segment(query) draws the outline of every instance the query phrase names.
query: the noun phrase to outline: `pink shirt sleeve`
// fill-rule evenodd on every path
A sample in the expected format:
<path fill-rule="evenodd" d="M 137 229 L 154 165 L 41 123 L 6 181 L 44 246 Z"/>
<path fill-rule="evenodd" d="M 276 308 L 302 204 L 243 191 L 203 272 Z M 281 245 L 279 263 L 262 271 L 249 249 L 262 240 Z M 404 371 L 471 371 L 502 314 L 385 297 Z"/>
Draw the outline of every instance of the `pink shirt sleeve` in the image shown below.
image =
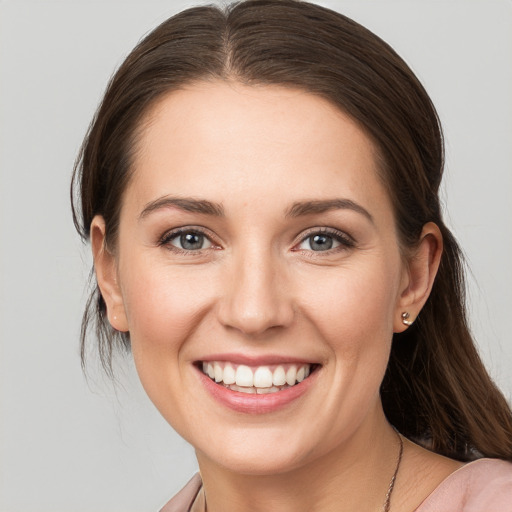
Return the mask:
<path fill-rule="evenodd" d="M 416 512 L 512 512 L 512 463 L 495 459 L 480 459 L 467 464 L 453 473 L 438 486 L 424 501 L 416 510 Z"/>

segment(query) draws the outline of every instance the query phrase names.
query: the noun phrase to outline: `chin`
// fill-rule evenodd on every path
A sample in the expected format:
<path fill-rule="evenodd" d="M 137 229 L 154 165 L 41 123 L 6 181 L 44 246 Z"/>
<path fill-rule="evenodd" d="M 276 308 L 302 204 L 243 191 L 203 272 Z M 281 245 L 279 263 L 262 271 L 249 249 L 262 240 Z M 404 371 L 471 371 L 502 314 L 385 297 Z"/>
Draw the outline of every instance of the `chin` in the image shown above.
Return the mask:
<path fill-rule="evenodd" d="M 298 468 L 302 465 L 301 460 L 292 455 L 281 454 L 277 455 L 267 452 L 256 454 L 248 454 L 241 456 L 238 454 L 213 454 L 213 462 L 226 470 L 240 475 L 261 476 L 266 476 L 283 474 Z M 197 458 L 201 461 L 199 453 Z"/>
<path fill-rule="evenodd" d="M 307 454 L 312 452 L 313 448 L 310 444 L 300 440 L 289 433 L 287 435 L 279 429 L 265 429 L 260 427 L 259 429 L 252 428 L 240 429 L 228 437 L 224 436 L 223 442 L 209 443 L 203 451 L 197 447 L 196 451 L 199 462 L 204 458 L 229 471 L 239 474 L 258 476 L 272 475 L 285 473 L 295 469 L 307 463 Z"/>

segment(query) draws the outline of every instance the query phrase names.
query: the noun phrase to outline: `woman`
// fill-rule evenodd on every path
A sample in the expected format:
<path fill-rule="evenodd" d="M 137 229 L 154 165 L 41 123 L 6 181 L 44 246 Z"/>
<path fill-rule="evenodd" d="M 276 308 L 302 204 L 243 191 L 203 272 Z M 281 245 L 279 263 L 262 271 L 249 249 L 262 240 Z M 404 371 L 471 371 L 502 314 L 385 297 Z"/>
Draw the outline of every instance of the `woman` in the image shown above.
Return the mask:
<path fill-rule="evenodd" d="M 417 78 L 389 46 L 358 24 L 325 8 L 292 0 L 259 0 L 236 3 L 222 11 L 214 7 L 192 8 L 164 22 L 136 47 L 113 78 L 84 143 L 73 178 L 80 194 L 80 208 L 74 209 L 77 229 L 92 245 L 97 283 L 84 317 L 81 347 L 93 320 L 106 370 L 115 347 L 130 348 L 143 386 L 162 415 L 196 450 L 200 473 L 163 511 L 295 510 L 390 510 L 394 511 L 512 510 L 512 439 L 512 415 L 509 407 L 484 370 L 467 327 L 463 296 L 464 285 L 459 248 L 442 219 L 438 195 L 443 165 L 442 135 L 435 109 Z"/>

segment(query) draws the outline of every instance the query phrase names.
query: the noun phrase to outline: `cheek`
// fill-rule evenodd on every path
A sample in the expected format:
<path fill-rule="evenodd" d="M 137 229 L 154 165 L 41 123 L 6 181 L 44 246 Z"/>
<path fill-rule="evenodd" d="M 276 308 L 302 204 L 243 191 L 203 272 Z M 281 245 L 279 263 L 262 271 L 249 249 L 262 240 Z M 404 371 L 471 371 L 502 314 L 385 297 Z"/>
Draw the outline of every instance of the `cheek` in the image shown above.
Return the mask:
<path fill-rule="evenodd" d="M 398 274 L 394 266 L 380 265 L 375 264 L 353 268 L 336 269 L 336 276 L 326 281 L 322 287 L 316 287 L 308 302 L 308 312 L 331 355 L 326 368 L 331 377 L 329 381 L 333 394 L 326 388 L 324 407 L 332 413 L 333 425 L 345 424 L 348 418 L 354 427 L 378 404 L 380 388 L 388 362 L 393 332 L 393 322 L 394 310 L 398 289 Z M 323 293 L 316 293 L 322 288 Z"/>
<path fill-rule="evenodd" d="M 320 332 L 322 337 L 336 354 L 338 361 L 348 364 L 358 362 L 362 359 L 376 362 L 381 366 L 387 364 L 387 355 L 393 331 L 393 321 L 399 286 L 399 264 L 394 264 L 396 258 L 390 259 L 369 257 L 356 263 L 333 269 L 329 275 L 320 272 L 313 276 L 307 288 L 311 292 L 301 300 L 304 305 L 303 310 Z"/>
<path fill-rule="evenodd" d="M 126 264 L 125 269 L 136 268 L 137 273 L 126 272 L 123 277 L 123 294 L 131 341 L 132 354 L 140 381 L 151 401 L 173 427 L 185 437 L 187 430 L 186 418 L 190 415 L 188 411 L 190 404 L 186 399 L 190 376 L 190 364 L 193 358 L 188 355 L 190 351 L 188 340 L 194 337 L 194 333 L 212 302 L 209 292 L 212 287 L 205 287 L 202 275 L 187 268 L 178 269 L 163 265 L 140 265 L 132 258 Z"/>
<path fill-rule="evenodd" d="M 154 364 L 163 366 L 164 358 L 180 352 L 183 343 L 196 327 L 199 320 L 211 303 L 210 287 L 204 286 L 204 276 L 199 272 L 186 267 L 179 269 L 164 265 L 142 264 L 134 258 L 125 262 L 126 271 L 122 277 L 124 302 L 132 344 L 132 350 L 136 362 L 152 359 Z M 137 273 L 131 273 L 128 269 L 137 269 Z"/>

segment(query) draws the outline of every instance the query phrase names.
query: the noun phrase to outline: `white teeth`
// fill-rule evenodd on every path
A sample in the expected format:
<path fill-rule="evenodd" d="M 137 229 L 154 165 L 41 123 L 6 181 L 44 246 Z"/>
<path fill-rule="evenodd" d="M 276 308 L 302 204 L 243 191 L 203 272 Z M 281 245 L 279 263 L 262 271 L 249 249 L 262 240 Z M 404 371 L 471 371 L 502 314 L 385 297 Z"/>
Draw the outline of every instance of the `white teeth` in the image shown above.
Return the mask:
<path fill-rule="evenodd" d="M 254 374 L 254 386 L 258 388 L 270 388 L 273 383 L 273 377 L 272 373 L 268 367 L 262 366 L 263 367 L 258 367 Z"/>
<path fill-rule="evenodd" d="M 216 382 L 220 382 L 223 381 L 223 370 L 220 364 L 216 362 L 214 364 L 214 377 Z"/>
<path fill-rule="evenodd" d="M 284 369 L 282 366 L 278 366 L 274 371 L 272 380 L 274 386 L 281 386 L 285 384 L 286 382 L 286 374 Z"/>
<path fill-rule="evenodd" d="M 250 394 L 256 394 L 257 391 L 255 387 L 248 387 L 233 385 L 229 386 L 232 390 Z"/>
<path fill-rule="evenodd" d="M 230 364 L 226 364 L 224 368 L 223 381 L 225 385 L 234 384 L 236 381 L 236 376 L 235 371 L 231 365 Z"/>
<path fill-rule="evenodd" d="M 249 367 L 244 365 L 239 365 L 236 371 L 236 386 L 250 387 L 254 386 L 254 380 L 252 371 Z"/>
<path fill-rule="evenodd" d="M 269 366 L 261 366 L 254 369 L 246 365 L 240 365 L 235 368 L 231 363 L 226 363 L 218 361 L 202 362 L 202 371 L 217 383 L 222 383 L 231 389 L 240 390 L 237 388 L 244 388 L 243 392 L 253 393 L 257 391 L 249 391 L 248 389 L 257 389 L 259 394 L 270 393 L 279 391 L 285 387 L 289 387 L 301 382 L 311 374 L 311 364 L 304 364 L 300 366 L 291 363 L 286 370 L 286 365 L 278 365 L 273 372 Z"/>
<path fill-rule="evenodd" d="M 286 374 L 286 381 L 288 385 L 292 386 L 295 384 L 296 380 L 296 375 L 297 371 L 295 366 L 292 365 L 287 371 Z"/>
<path fill-rule="evenodd" d="M 257 395 L 258 394 L 267 394 L 276 392 L 281 390 L 277 387 L 273 386 L 272 387 L 264 388 L 256 388 Z"/>

